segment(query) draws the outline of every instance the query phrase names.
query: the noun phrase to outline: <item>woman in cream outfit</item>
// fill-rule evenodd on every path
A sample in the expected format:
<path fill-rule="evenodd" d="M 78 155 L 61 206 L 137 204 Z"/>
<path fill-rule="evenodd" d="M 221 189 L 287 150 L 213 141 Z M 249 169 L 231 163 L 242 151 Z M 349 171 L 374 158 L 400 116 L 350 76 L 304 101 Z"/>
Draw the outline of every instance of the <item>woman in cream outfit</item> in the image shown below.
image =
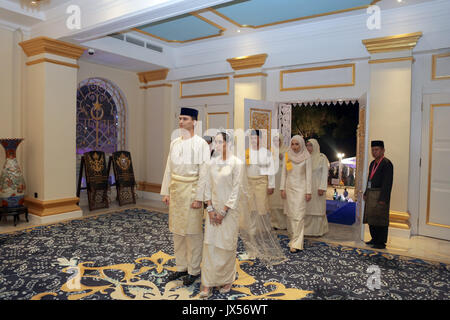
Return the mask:
<path fill-rule="evenodd" d="M 241 188 L 244 171 L 243 162 L 233 155 L 231 147 L 232 141 L 229 135 L 224 132 L 219 132 L 215 138 L 215 149 L 216 157 L 212 158 L 209 165 L 209 176 L 206 187 L 205 198 L 208 204 L 208 214 L 205 220 L 205 233 L 201 277 L 202 286 L 199 297 L 206 298 L 212 294 L 212 287 L 218 287 L 221 293 L 229 292 L 235 279 L 236 271 L 236 259 L 237 245 L 239 230 L 239 197 L 242 192 Z"/>
<path fill-rule="evenodd" d="M 281 197 L 286 200 L 284 211 L 288 218 L 288 232 L 290 239 L 289 246 L 292 253 L 303 250 L 304 230 L 304 221 L 306 210 L 306 203 L 311 200 L 312 180 L 311 158 L 309 153 L 306 148 L 304 140 L 301 136 L 296 135 L 292 137 L 289 151 L 285 154 L 280 185 Z"/>
<path fill-rule="evenodd" d="M 312 165 L 312 198 L 307 204 L 305 222 L 305 235 L 310 236 L 321 236 L 328 232 L 328 223 L 326 213 L 326 196 L 328 172 L 329 168 L 329 163 L 327 158 L 324 154 L 320 153 L 320 146 L 316 139 L 309 139 L 306 145 L 307 150 L 310 152 Z"/>
<path fill-rule="evenodd" d="M 269 198 L 269 203 L 271 219 L 271 226 L 277 229 L 283 230 L 287 229 L 286 216 L 284 213 L 284 203 L 279 192 L 274 192 Z M 273 145 L 278 144 L 278 148 L 273 148 L 272 152 L 274 159 L 274 163 L 277 156 L 279 160 L 278 165 L 279 169 L 276 171 L 275 180 L 275 186 L 278 187 L 280 186 L 281 175 L 282 171 L 282 164 L 284 160 L 284 155 L 290 148 L 284 144 L 280 136 L 274 136 Z"/>

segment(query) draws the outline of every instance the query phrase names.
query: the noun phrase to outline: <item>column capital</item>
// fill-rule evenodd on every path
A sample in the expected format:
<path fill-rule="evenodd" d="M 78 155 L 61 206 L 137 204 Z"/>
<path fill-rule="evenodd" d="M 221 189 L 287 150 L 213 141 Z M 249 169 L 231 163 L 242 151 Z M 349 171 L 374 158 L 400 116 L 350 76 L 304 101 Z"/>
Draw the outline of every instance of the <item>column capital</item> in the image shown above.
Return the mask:
<path fill-rule="evenodd" d="M 403 34 L 385 37 L 362 40 L 362 42 L 365 46 L 368 52 L 372 54 L 390 52 L 397 51 L 412 50 L 416 45 L 418 41 L 422 35 L 422 32 L 416 32 L 414 33 Z"/>
<path fill-rule="evenodd" d="M 265 63 L 268 55 L 266 54 L 258 54 L 256 55 L 246 56 L 227 59 L 233 69 L 234 70 L 253 69 L 262 67 Z"/>
<path fill-rule="evenodd" d="M 19 43 L 26 55 L 29 57 L 41 54 L 48 53 L 64 57 L 75 59 L 78 60 L 86 49 L 87 48 L 81 46 L 53 39 L 46 37 L 38 37 L 33 39 L 32 39 Z"/>
<path fill-rule="evenodd" d="M 160 69 L 151 71 L 141 72 L 137 73 L 140 82 L 144 83 L 153 82 L 151 81 L 165 80 L 167 77 L 169 71 L 170 70 L 166 68 L 164 69 Z"/>

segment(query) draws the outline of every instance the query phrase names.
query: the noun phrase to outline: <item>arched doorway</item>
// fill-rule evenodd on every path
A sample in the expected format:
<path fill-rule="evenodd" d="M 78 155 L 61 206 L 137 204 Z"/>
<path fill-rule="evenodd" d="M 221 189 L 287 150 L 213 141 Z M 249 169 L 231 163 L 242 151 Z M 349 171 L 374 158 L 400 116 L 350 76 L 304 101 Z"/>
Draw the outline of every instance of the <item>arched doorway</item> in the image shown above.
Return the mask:
<path fill-rule="evenodd" d="M 105 152 L 107 157 L 117 150 L 126 150 L 126 125 L 127 105 L 124 94 L 117 85 L 106 79 L 94 77 L 86 79 L 80 82 L 77 89 L 76 130 L 76 134 L 77 182 L 81 158 L 85 152 L 96 150 Z"/>

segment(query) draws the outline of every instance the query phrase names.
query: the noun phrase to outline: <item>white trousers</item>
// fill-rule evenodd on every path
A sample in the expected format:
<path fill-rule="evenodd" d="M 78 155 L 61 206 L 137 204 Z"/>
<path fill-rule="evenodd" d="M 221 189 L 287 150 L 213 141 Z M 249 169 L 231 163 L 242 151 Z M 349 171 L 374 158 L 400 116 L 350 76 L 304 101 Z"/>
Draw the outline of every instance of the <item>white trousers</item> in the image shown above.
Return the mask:
<path fill-rule="evenodd" d="M 189 274 L 194 276 L 200 274 L 201 269 L 200 267 L 202 258 L 203 238 L 203 233 L 199 234 L 181 236 L 173 233 L 174 251 L 176 262 L 176 271 L 181 272 L 187 271 Z"/>

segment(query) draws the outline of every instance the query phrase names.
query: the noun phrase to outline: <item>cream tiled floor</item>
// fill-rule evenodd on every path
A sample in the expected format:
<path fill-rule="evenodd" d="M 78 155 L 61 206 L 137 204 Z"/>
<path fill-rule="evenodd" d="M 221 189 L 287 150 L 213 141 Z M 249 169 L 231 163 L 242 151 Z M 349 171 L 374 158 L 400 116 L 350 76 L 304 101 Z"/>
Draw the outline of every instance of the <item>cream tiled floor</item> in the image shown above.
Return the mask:
<path fill-rule="evenodd" d="M 378 251 L 418 258 L 426 260 L 437 261 L 450 264 L 450 241 L 441 240 L 422 236 L 413 236 L 409 239 L 391 236 L 389 236 L 386 249 Z M 360 240 L 360 232 L 358 226 L 349 226 L 329 223 L 329 232 L 325 235 L 321 237 L 305 237 L 309 239 L 321 241 L 353 247 L 372 249 Z M 89 211 L 86 199 L 81 196 L 80 206 L 83 212 L 83 217 L 87 217 L 114 212 L 128 208 L 142 208 L 163 213 L 167 213 L 168 209 L 162 202 L 143 199 L 137 199 L 137 205 L 128 205 L 120 207 L 116 201 L 113 201 L 108 209 L 104 209 Z M 12 217 L 8 217 L 7 221 L 4 220 L 0 221 L 0 233 L 8 233 L 29 228 L 39 226 L 31 221 L 27 223 L 22 215 L 16 227 L 14 226 Z M 370 240 L 370 235 L 366 234 L 365 241 Z"/>

